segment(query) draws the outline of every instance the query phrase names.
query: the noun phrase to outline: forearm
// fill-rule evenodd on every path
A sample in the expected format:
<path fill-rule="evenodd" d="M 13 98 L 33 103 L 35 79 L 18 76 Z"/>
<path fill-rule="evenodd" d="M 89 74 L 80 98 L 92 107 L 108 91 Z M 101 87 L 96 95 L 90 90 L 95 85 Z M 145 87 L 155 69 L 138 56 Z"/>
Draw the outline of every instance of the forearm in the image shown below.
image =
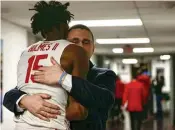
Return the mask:
<path fill-rule="evenodd" d="M 66 118 L 70 121 L 76 121 L 81 120 L 85 120 L 88 115 L 88 110 L 84 110 L 86 111 L 82 113 L 80 112 L 75 111 L 75 109 L 68 109 L 66 113 Z M 86 114 L 85 115 L 85 113 L 86 113 Z"/>
<path fill-rule="evenodd" d="M 17 115 L 21 113 L 17 111 L 16 104 L 17 100 L 23 95 L 26 94 L 26 93 L 19 90 L 15 88 L 16 89 L 13 89 L 7 92 L 4 97 L 3 104 L 6 108 L 12 112 L 16 113 L 14 114 Z"/>
<path fill-rule="evenodd" d="M 69 121 L 78 120 L 82 120 L 86 119 L 86 118 L 88 114 L 88 110 L 84 107 L 78 103 L 70 96 L 69 97 L 69 103 L 67 108 L 66 109 L 66 117 Z"/>
<path fill-rule="evenodd" d="M 72 76 L 72 86 L 73 86 L 71 90 L 70 95 L 73 97 L 84 106 L 88 108 L 96 107 L 101 108 L 105 108 L 111 106 L 112 103 L 113 105 L 114 100 L 114 96 L 113 91 L 111 91 L 104 86 L 102 84 L 100 87 L 89 82 L 80 78 Z M 114 86 L 115 88 L 115 85 Z"/>
<path fill-rule="evenodd" d="M 99 108 L 109 108 L 114 102 L 114 91 L 116 84 L 115 85 L 116 77 L 115 72 L 107 70 L 109 71 L 103 72 L 104 73 L 99 72 L 99 74 L 94 73 L 92 76 L 94 77 L 92 83 L 93 81 L 93 84 L 88 81 L 78 77 L 74 76 L 72 76 L 68 74 L 63 82 L 62 87 L 69 92 L 70 95 L 78 102 L 82 105 L 88 108 L 94 108 L 92 107 Z"/>

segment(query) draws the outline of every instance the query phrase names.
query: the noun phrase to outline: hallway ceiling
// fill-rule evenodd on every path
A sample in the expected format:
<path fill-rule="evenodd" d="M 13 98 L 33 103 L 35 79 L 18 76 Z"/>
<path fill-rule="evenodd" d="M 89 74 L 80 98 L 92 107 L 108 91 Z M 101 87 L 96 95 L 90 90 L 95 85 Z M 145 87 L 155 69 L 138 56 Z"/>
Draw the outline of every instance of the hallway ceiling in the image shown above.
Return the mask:
<path fill-rule="evenodd" d="M 78 1 L 76 2 L 70 2 L 70 6 L 69 10 L 75 15 L 75 20 L 87 20 L 122 19 L 141 19 L 144 26 L 134 26 L 130 27 L 126 26 L 122 27 L 91 27 L 93 33 L 96 39 L 101 38 L 143 38 L 147 37 L 150 39 L 150 43 L 146 44 L 132 44 L 132 47 L 154 47 L 154 53 L 160 53 L 175 52 L 175 2 L 157 1 L 152 2 L 152 1 L 146 2 L 148 1 L 122 1 L 124 2 L 116 1 L 109 1 L 111 2 L 103 1 Z M 2 19 L 4 19 L 24 27 L 31 31 L 30 26 L 30 19 L 33 13 L 32 11 L 28 11 L 29 8 L 32 8 L 36 1 L 2 1 L 1 3 Z M 112 51 L 113 48 L 123 48 L 124 45 L 120 44 L 114 45 L 103 45 L 96 43 L 96 48 L 95 53 L 98 54 L 121 55 L 119 54 L 114 54 Z"/>

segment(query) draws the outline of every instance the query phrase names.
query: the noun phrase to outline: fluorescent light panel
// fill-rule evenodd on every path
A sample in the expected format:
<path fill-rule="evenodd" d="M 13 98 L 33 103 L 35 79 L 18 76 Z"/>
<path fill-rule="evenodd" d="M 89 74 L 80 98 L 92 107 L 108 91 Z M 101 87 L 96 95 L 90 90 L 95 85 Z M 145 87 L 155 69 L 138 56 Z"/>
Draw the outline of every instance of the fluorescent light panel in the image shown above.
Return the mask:
<path fill-rule="evenodd" d="M 110 27 L 117 26 L 142 26 L 143 24 L 141 20 L 142 19 L 113 19 L 109 20 L 82 20 L 69 22 L 71 23 L 69 25 L 70 27 L 78 24 L 82 24 L 87 26 L 90 27 L 108 27 L 112 26 Z"/>
<path fill-rule="evenodd" d="M 136 59 L 124 59 L 122 60 L 123 64 L 135 64 L 139 61 Z"/>
<path fill-rule="evenodd" d="M 161 55 L 160 58 L 162 60 L 168 60 L 172 57 L 169 55 Z"/>
<path fill-rule="evenodd" d="M 110 60 L 105 60 L 104 62 L 107 66 L 110 62 Z"/>
<path fill-rule="evenodd" d="M 111 50 L 115 53 L 123 53 L 123 49 L 121 48 L 114 48 Z"/>
<path fill-rule="evenodd" d="M 142 44 L 150 43 L 150 39 L 148 38 L 120 38 L 116 39 L 96 39 L 96 42 L 100 44 L 139 44 L 144 43 Z"/>
<path fill-rule="evenodd" d="M 154 48 L 134 48 L 133 51 L 135 53 L 150 53 L 154 52 Z"/>

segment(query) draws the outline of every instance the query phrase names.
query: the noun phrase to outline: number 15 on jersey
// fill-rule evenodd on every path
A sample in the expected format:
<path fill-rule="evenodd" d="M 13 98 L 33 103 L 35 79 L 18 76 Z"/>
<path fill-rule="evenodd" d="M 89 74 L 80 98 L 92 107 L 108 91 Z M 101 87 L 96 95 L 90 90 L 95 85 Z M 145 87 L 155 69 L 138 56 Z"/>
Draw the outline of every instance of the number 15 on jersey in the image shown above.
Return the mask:
<path fill-rule="evenodd" d="M 27 73 L 26 76 L 25 83 L 29 83 L 29 79 L 33 80 L 31 81 L 34 82 L 34 75 L 31 74 L 32 69 L 33 70 L 38 70 L 41 66 L 42 68 L 42 65 L 38 65 L 40 60 L 47 59 L 48 58 L 48 54 L 45 54 L 41 55 L 34 55 L 29 58 L 28 63 Z"/>

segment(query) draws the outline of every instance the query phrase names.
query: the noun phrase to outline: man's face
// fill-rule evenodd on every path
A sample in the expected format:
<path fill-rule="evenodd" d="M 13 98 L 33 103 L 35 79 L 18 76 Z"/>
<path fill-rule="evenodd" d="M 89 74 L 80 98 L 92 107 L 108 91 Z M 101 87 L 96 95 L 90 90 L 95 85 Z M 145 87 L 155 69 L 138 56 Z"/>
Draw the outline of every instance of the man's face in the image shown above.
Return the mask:
<path fill-rule="evenodd" d="M 71 30 L 68 34 L 68 39 L 69 41 L 78 45 L 84 48 L 88 54 L 89 60 L 92 55 L 94 51 L 94 45 L 91 33 L 87 30 L 83 29 L 75 29 Z"/>

